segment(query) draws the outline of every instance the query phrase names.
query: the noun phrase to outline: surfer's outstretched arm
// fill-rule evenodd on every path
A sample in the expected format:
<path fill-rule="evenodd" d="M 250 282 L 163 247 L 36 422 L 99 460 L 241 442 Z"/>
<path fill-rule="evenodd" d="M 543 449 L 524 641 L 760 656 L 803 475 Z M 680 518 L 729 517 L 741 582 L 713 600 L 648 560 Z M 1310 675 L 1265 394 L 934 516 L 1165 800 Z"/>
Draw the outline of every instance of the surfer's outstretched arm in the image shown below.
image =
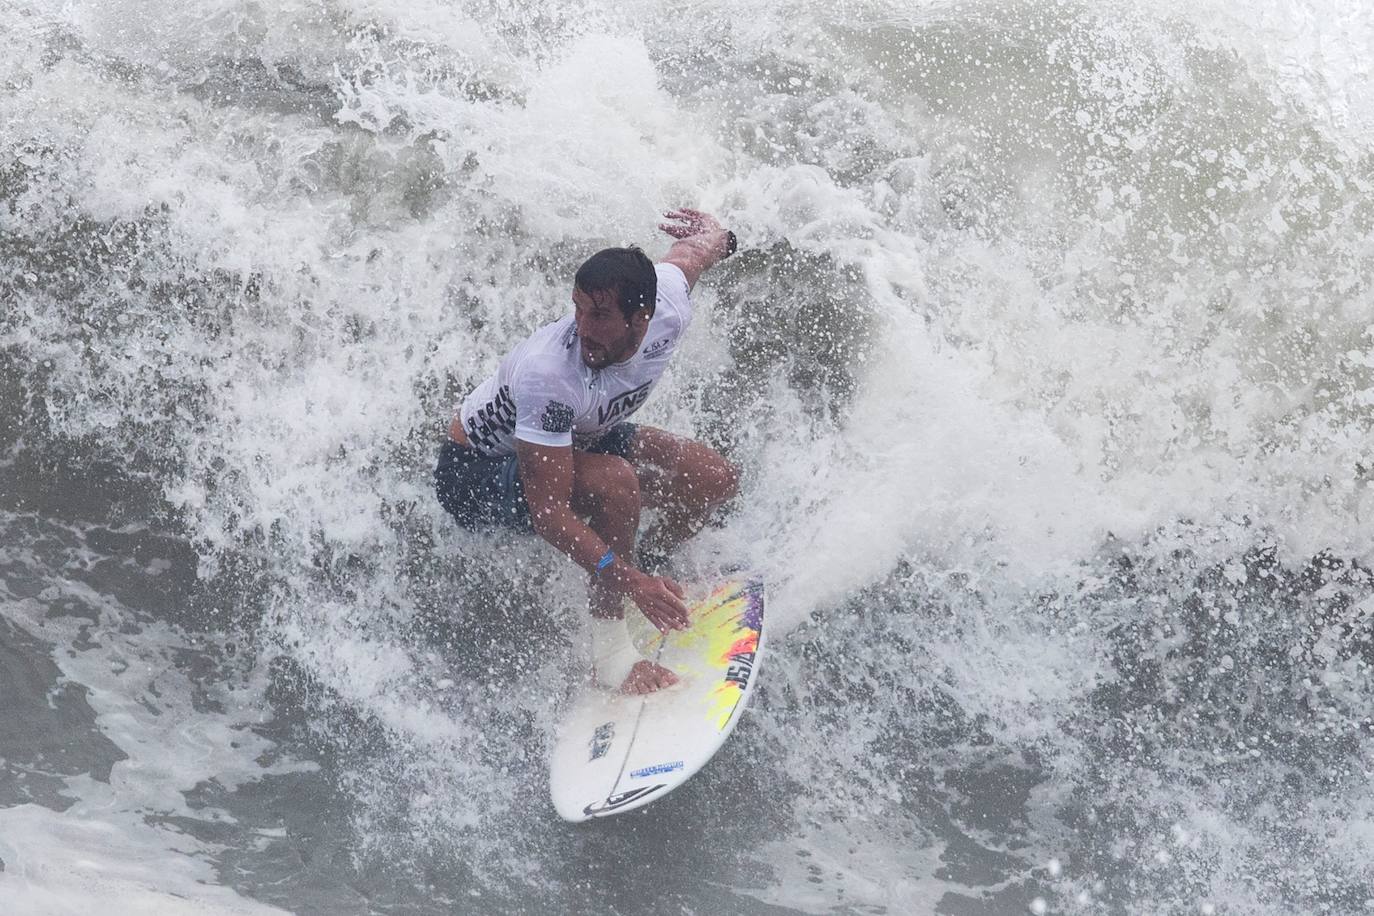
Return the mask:
<path fill-rule="evenodd" d="M 594 592 L 604 591 L 630 598 L 651 622 L 662 631 L 687 627 L 688 615 L 680 587 L 670 579 L 646 575 L 624 558 L 632 557 L 640 510 L 639 491 L 634 469 L 623 459 L 608 455 L 575 452 L 571 446 L 546 446 L 517 439 L 516 450 L 521 479 L 534 531 L 591 574 Z M 618 607 L 599 605 L 594 598 L 593 609 L 600 616 L 620 616 Z M 591 524 L 582 521 L 578 514 L 589 516 Z"/>
<path fill-rule="evenodd" d="M 734 252 L 736 242 L 733 234 L 723 227 L 715 217 L 702 211 L 689 208 L 681 208 L 665 213 L 665 217 L 674 221 L 660 224 L 661 230 L 677 240 L 662 260 L 679 267 L 684 273 L 690 290 L 704 271 Z"/>

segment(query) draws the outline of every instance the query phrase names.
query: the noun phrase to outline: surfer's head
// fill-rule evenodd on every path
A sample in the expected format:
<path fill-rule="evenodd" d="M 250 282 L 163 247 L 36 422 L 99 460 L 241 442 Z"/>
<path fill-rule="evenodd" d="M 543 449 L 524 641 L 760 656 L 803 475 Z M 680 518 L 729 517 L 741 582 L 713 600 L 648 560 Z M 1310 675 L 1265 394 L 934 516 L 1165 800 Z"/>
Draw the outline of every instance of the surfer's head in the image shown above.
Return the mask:
<path fill-rule="evenodd" d="M 607 248 L 590 257 L 576 272 L 573 298 L 582 359 L 587 366 L 596 369 L 627 359 L 634 353 L 642 340 L 654 311 L 657 288 L 655 266 L 639 248 Z"/>
<path fill-rule="evenodd" d="M 575 275 L 575 289 L 594 296 L 599 293 L 612 292 L 619 307 L 628 322 L 640 309 L 647 309 L 650 318 L 653 314 L 656 298 L 656 273 L 653 262 L 636 246 L 621 248 L 610 248 L 599 251 L 584 262 Z"/>

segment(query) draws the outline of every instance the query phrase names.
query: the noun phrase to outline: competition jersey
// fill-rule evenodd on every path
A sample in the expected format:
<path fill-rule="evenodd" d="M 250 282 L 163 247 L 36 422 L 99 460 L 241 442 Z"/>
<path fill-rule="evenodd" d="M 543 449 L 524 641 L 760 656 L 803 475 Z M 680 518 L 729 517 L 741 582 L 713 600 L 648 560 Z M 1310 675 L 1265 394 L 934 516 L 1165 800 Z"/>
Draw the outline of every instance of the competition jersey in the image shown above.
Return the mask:
<path fill-rule="evenodd" d="M 470 443 L 485 456 L 514 455 L 516 439 L 547 446 L 590 445 L 617 423 L 623 421 L 644 404 L 691 321 L 692 309 L 685 275 L 675 264 L 656 264 L 657 286 L 656 307 L 644 337 L 633 357 L 598 370 L 584 365 L 573 315 L 539 328 L 504 357 L 495 373 L 473 390 L 461 404 L 459 416 Z"/>

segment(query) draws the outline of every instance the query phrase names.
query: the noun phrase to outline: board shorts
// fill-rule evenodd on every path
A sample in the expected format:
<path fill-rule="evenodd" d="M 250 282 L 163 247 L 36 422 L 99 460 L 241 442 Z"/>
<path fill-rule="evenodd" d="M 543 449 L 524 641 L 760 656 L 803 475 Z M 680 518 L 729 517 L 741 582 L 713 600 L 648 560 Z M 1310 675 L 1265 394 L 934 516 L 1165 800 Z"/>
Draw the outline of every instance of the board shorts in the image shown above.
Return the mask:
<path fill-rule="evenodd" d="M 532 533 L 533 528 L 518 469 L 518 461 L 515 455 L 489 457 L 468 446 L 447 440 L 441 448 L 434 476 L 436 493 L 440 503 L 465 529 L 501 527 Z M 588 453 L 613 455 L 628 460 L 637 425 L 623 421 L 607 431 L 590 447 L 583 450 Z"/>

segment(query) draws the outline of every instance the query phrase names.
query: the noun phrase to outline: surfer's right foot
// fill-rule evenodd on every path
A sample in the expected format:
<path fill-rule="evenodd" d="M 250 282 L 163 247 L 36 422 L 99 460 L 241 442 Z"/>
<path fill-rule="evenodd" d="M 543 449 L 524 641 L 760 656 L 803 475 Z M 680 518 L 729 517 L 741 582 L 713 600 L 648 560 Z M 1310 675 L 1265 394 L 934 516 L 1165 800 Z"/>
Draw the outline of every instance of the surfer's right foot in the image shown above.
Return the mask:
<path fill-rule="evenodd" d="M 668 669 L 648 660 L 642 660 L 635 663 L 619 689 L 622 693 L 638 695 L 650 693 L 673 685 L 678 682 L 677 676 Z"/>

